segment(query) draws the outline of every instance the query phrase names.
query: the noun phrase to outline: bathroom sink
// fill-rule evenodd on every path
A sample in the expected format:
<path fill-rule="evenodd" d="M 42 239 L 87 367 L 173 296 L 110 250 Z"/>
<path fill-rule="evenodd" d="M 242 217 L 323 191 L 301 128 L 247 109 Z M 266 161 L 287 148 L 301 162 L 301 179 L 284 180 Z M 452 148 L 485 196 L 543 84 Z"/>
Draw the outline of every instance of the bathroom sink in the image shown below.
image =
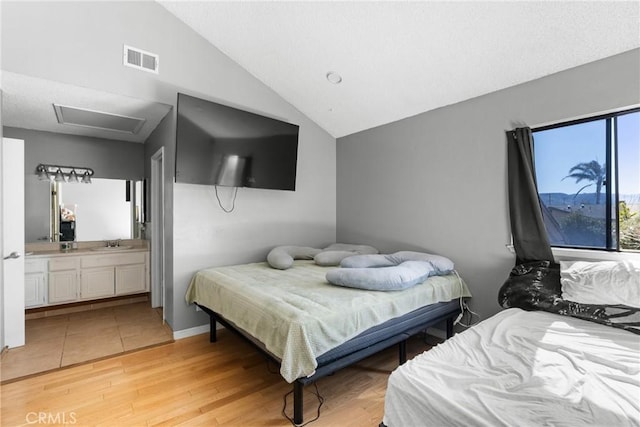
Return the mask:
<path fill-rule="evenodd" d="M 133 246 L 127 245 L 122 245 L 124 246 L 106 247 L 108 246 L 98 247 L 94 247 L 90 248 L 90 250 L 95 251 L 111 251 L 124 250 L 133 248 Z"/>

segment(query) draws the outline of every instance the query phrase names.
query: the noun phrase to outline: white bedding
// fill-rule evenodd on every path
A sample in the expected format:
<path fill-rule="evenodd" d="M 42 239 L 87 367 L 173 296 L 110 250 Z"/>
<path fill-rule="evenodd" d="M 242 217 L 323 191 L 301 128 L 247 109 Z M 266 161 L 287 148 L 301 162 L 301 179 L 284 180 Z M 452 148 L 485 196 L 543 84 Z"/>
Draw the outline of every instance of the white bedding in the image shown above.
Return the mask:
<path fill-rule="evenodd" d="M 577 261 L 560 261 L 562 299 L 583 304 L 614 305 L 624 305 L 640 309 L 640 261 L 624 261 L 601 261 L 597 262 Z"/>
<path fill-rule="evenodd" d="M 421 307 L 441 301 L 450 301 L 461 296 L 470 296 L 467 285 L 455 275 L 429 277 L 425 282 L 403 291 L 387 292 L 357 290 L 331 285 L 324 279 L 328 268 L 319 266 L 312 261 L 296 260 L 292 268 L 285 270 L 272 269 L 265 263 L 257 263 L 205 269 L 195 274 L 185 297 L 188 303 L 195 302 L 211 309 L 261 341 L 270 352 L 281 360 L 280 374 L 289 382 L 313 374 L 317 366 L 316 358 L 370 328 L 393 318 L 403 315 Z"/>
<path fill-rule="evenodd" d="M 421 354 L 395 370 L 389 378 L 385 400 L 384 424 L 389 427 L 434 426 L 636 426 L 640 425 L 640 336 L 624 330 L 569 317 L 543 312 L 529 312 L 514 308 L 503 311 L 428 351 Z"/>

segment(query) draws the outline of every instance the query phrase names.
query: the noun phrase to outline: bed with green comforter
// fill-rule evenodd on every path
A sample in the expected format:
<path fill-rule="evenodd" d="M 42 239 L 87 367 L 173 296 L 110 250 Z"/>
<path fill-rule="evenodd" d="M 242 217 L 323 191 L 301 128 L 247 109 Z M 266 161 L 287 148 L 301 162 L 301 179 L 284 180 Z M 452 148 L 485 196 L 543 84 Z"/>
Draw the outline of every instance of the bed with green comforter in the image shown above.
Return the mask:
<path fill-rule="evenodd" d="M 470 296 L 467 286 L 456 274 L 430 277 L 422 283 L 405 290 L 390 292 L 368 291 L 331 285 L 324 278 L 329 268 L 316 265 L 313 261 L 297 260 L 289 270 L 278 270 L 270 268 L 265 262 L 203 269 L 195 274 L 186 293 L 186 300 L 208 308 L 261 342 L 268 351 L 280 361 L 282 377 L 289 382 L 313 375 L 317 367 L 317 358 L 328 351 L 346 342 L 370 328 L 406 314 L 424 306 Z"/>

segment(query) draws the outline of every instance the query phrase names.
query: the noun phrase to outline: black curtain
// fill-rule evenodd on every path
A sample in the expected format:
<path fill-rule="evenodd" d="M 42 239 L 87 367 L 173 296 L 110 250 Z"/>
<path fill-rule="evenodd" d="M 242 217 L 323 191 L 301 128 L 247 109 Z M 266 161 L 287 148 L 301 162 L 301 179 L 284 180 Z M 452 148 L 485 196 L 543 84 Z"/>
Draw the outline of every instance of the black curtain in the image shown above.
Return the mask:
<path fill-rule="evenodd" d="M 554 260 L 542 213 L 541 205 L 538 194 L 533 161 L 533 140 L 530 128 L 518 128 L 507 132 L 508 156 L 509 199 L 511 228 L 513 237 L 517 264 L 534 261 L 541 261 L 546 260 L 553 263 Z"/>

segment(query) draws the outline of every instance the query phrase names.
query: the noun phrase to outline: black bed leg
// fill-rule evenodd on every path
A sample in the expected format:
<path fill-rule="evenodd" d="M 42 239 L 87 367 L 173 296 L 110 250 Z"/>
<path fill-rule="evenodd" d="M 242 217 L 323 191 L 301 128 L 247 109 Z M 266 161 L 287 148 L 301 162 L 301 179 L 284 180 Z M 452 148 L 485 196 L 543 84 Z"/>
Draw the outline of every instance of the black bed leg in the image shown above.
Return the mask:
<path fill-rule="evenodd" d="M 399 365 L 405 364 L 406 360 L 406 340 L 404 340 L 398 343 L 399 353 Z"/>
<path fill-rule="evenodd" d="M 446 319 L 446 339 L 452 338 L 453 334 L 454 319 L 451 317 L 450 317 Z"/>
<path fill-rule="evenodd" d="M 213 343 L 217 341 L 217 323 L 214 317 L 215 316 L 210 316 L 210 342 Z"/>
<path fill-rule="evenodd" d="M 303 389 L 304 385 L 298 381 L 294 381 L 293 386 L 294 386 L 293 395 L 293 402 L 294 406 L 293 415 L 293 419 L 295 424 L 302 424 L 303 420 Z"/>

